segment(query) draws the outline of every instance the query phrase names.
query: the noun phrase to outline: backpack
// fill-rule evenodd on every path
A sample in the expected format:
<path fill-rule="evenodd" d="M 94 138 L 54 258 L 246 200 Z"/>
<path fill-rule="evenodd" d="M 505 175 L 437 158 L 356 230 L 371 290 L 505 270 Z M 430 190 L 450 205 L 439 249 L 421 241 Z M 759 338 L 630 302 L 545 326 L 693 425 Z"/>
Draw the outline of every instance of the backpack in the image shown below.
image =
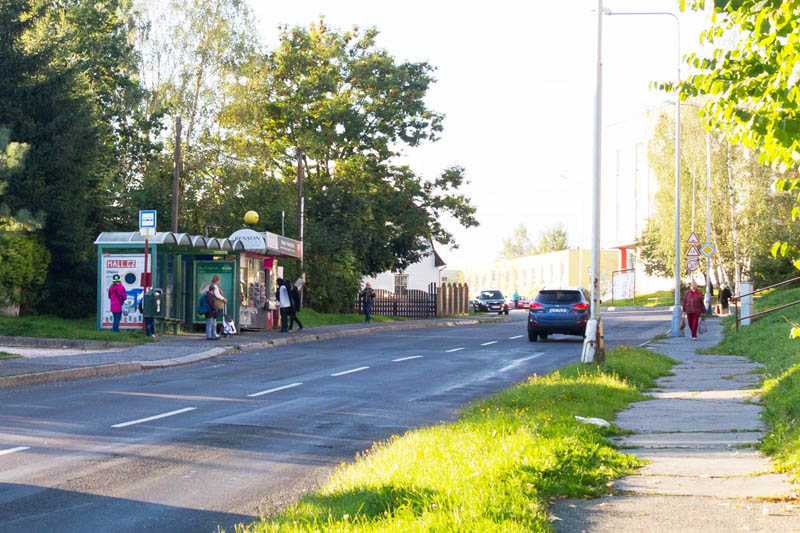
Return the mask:
<path fill-rule="evenodd" d="M 207 315 L 211 310 L 208 304 L 207 297 L 206 298 L 207 293 L 204 293 L 201 297 L 200 302 L 198 306 L 197 313 L 200 315 Z"/>

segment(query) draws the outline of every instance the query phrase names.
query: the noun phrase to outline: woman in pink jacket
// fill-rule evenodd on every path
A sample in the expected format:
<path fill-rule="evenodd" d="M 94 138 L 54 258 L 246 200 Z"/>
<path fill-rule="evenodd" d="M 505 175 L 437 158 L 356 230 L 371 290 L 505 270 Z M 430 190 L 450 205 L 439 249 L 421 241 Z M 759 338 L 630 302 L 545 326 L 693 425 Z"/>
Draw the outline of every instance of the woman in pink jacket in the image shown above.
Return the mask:
<path fill-rule="evenodd" d="M 120 281 L 120 276 L 116 274 L 112 276 L 112 284 L 109 288 L 108 292 L 108 296 L 110 300 L 110 306 L 113 318 L 112 332 L 119 332 L 119 324 L 121 319 L 123 306 L 127 296 L 126 290 Z"/>
<path fill-rule="evenodd" d="M 692 281 L 690 285 L 690 290 L 685 293 L 683 305 L 683 310 L 686 314 L 688 323 L 690 328 L 693 341 L 697 339 L 698 324 L 700 315 L 705 312 L 704 297 L 703 293 L 698 290 L 696 281 Z"/>

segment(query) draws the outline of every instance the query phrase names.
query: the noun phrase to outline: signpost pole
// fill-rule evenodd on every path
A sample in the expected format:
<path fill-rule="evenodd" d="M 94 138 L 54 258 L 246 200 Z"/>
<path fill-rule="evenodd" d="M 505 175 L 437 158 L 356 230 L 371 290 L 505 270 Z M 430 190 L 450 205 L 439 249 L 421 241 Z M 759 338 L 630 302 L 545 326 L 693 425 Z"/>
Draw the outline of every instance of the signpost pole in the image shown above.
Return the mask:
<path fill-rule="evenodd" d="M 148 259 L 149 237 L 149 229 L 145 236 L 144 259 L 144 272 L 142 282 L 143 287 L 142 298 L 142 332 L 146 337 L 146 323 L 144 317 L 144 296 L 147 292 L 148 278 Z"/>

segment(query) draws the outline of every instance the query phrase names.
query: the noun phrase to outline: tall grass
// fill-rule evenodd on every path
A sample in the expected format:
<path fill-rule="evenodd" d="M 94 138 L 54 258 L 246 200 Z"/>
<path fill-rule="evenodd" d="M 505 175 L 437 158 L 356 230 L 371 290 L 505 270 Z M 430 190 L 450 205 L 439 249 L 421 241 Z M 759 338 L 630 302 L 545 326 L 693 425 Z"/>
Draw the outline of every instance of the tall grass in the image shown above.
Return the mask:
<path fill-rule="evenodd" d="M 413 431 L 378 444 L 358 457 L 353 465 L 342 465 L 321 491 L 304 499 L 268 520 L 257 522 L 241 529 L 250 532 L 329 532 L 442 531 L 523 532 L 549 530 L 547 505 L 549 497 L 587 497 L 607 492 L 611 481 L 640 465 L 638 458 L 618 452 L 606 439 L 618 430 L 580 423 L 574 416 L 613 418 L 616 412 L 644 396 L 639 392 L 658 376 L 667 374 L 674 361 L 640 348 L 617 348 L 608 352 L 607 363 L 600 367 L 570 366 L 546 376 L 532 376 L 528 381 L 466 408 L 457 422 Z"/>
<path fill-rule="evenodd" d="M 141 330 L 122 330 L 118 333 L 114 333 L 109 330 L 96 330 L 96 317 L 76 319 L 68 319 L 51 316 L 26 316 L 22 317 L 0 317 L 0 336 L 11 336 L 90 340 L 111 341 L 135 343 L 152 342 L 150 338 L 143 336 Z"/>
<path fill-rule="evenodd" d="M 800 304 L 753 320 L 751 325 L 741 327 L 736 333 L 733 316 L 724 319 L 724 340 L 715 348 L 703 351 L 710 353 L 717 353 L 743 355 L 765 365 L 765 378 L 760 396 L 765 407 L 763 416 L 770 429 L 762 444 L 762 450 L 778 459 L 778 466 L 800 478 L 800 339 L 790 339 L 791 322 L 800 323 Z M 773 290 L 755 302 L 755 310 L 759 311 L 800 300 L 800 288 Z"/>

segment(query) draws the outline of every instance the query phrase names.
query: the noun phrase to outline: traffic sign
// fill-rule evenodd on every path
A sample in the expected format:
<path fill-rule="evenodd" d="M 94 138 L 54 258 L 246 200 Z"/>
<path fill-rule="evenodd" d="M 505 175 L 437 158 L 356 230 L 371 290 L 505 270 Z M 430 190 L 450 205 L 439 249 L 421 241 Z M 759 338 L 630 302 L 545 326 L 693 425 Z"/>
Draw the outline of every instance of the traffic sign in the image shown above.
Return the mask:
<path fill-rule="evenodd" d="M 697 235 L 694 231 L 692 231 L 689 237 L 686 242 L 686 243 L 691 244 L 698 244 L 701 242 Z"/>
<path fill-rule="evenodd" d="M 694 271 L 698 269 L 699 265 L 698 261 L 694 260 L 691 260 L 687 262 L 687 269 L 690 271 Z"/>
<path fill-rule="evenodd" d="M 156 225 L 157 214 L 156 210 L 139 210 L 139 224 L 140 230 L 144 228 L 149 228 L 155 231 Z"/>
<path fill-rule="evenodd" d="M 695 258 L 700 256 L 701 255 L 696 246 L 692 245 L 685 255 L 688 258 Z"/>
<path fill-rule="evenodd" d="M 700 248 L 700 252 L 706 257 L 708 258 L 716 251 L 713 245 L 707 242 Z"/>

